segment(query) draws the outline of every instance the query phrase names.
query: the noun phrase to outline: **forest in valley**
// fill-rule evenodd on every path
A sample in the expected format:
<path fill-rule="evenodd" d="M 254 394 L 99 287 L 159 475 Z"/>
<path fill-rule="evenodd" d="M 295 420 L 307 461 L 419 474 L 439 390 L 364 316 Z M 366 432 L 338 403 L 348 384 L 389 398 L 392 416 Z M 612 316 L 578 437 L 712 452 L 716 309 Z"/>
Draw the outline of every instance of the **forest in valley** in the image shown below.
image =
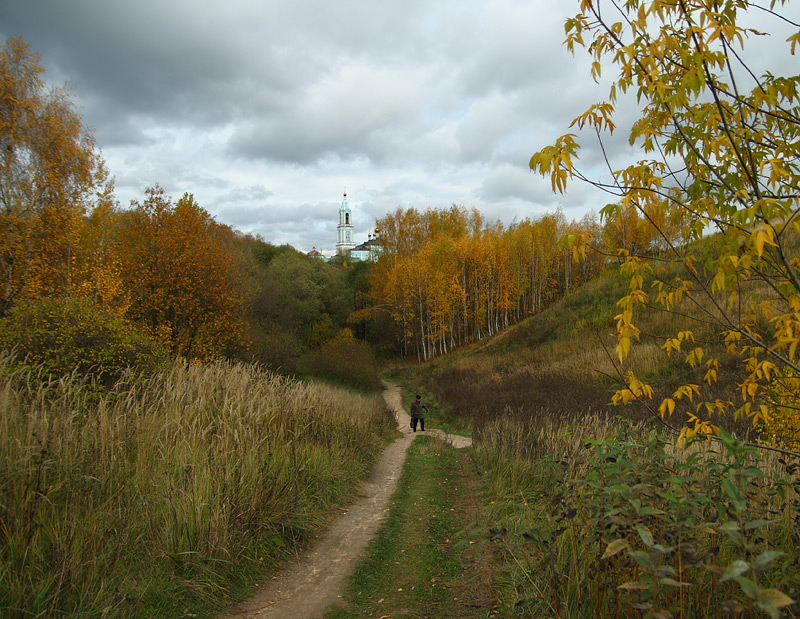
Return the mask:
<path fill-rule="evenodd" d="M 599 224 L 594 215 L 569 223 L 561 212 L 512 224 L 486 221 L 477 210 L 455 205 L 448 209 L 399 209 L 376 221 L 384 251 L 377 263 L 312 259 L 289 246 L 278 246 L 217 221 L 190 193 L 171 197 L 154 181 L 141 198 L 121 206 L 114 196 L 114 183 L 90 133 L 65 91 L 45 86 L 36 54 L 19 38 L 6 41 L 1 58 L 8 98 L 3 117 L 2 219 L 0 223 L 3 344 L 47 362 L 53 370 L 67 371 L 75 367 L 68 351 L 61 360 L 54 351 L 65 320 L 85 329 L 94 315 L 130 331 L 130 338 L 147 338 L 149 350 L 187 359 L 233 359 L 257 362 L 289 375 L 334 372 L 323 359 L 335 350 L 356 364 L 377 354 L 411 356 L 424 361 L 495 333 L 537 312 L 602 272 L 618 248 L 649 249 L 654 243 L 634 210 Z M 567 234 L 594 234 L 598 250 L 573 262 L 572 250 L 558 243 Z M 98 339 L 85 345 L 111 344 Z"/>

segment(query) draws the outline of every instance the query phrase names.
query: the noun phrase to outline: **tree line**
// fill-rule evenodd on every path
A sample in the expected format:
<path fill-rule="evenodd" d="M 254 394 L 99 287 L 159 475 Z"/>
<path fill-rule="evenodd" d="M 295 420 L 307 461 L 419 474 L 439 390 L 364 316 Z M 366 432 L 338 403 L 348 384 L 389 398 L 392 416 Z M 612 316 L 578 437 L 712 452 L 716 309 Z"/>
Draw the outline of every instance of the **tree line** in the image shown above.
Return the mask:
<path fill-rule="evenodd" d="M 260 361 L 290 373 L 296 372 L 305 354 L 336 337 L 349 335 L 346 319 L 353 310 L 353 285 L 360 270 L 309 258 L 288 246 L 277 247 L 256 236 L 244 234 L 216 221 L 188 192 L 175 201 L 158 183 L 145 190 L 143 198 L 123 209 L 114 196 L 114 184 L 93 138 L 64 89 L 46 87 L 38 56 L 20 36 L 0 46 L 0 318 L 9 319 L 44 299 L 77 299 L 104 314 L 123 320 L 162 344 L 171 355 L 192 358 L 229 357 Z M 13 329 L 6 323 L 5 335 L 14 344 Z"/>
<path fill-rule="evenodd" d="M 390 320 L 398 350 L 405 355 L 417 355 L 420 360 L 426 360 L 495 333 L 526 317 L 533 315 L 605 270 L 611 258 L 620 250 L 638 243 L 650 250 L 656 249 L 655 239 L 644 234 L 642 219 L 630 214 L 625 217 L 611 216 L 601 225 L 592 213 L 577 221 L 568 222 L 561 210 L 505 226 L 499 222 L 487 222 L 477 210 L 454 205 L 448 209 L 398 209 L 377 221 L 383 252 L 370 275 L 371 302 L 358 315 L 363 318 Z M 560 239 L 577 235 L 592 235 L 594 251 L 578 254 Z M 629 229 L 627 236 L 620 232 L 626 225 Z"/>
<path fill-rule="evenodd" d="M 399 209 L 377 221 L 384 252 L 377 263 L 326 262 L 306 257 L 288 246 L 278 247 L 217 222 L 188 192 L 175 201 L 158 183 L 146 189 L 143 198 L 122 209 L 114 196 L 114 183 L 88 129 L 64 89 L 46 87 L 39 58 L 20 37 L 8 39 L 0 51 L 1 102 L 0 107 L 0 319 L 40 299 L 78 298 L 100 311 L 130 323 L 160 343 L 171 355 L 189 358 L 235 357 L 258 361 L 294 374 L 306 355 L 338 337 L 357 337 L 385 351 L 427 359 L 494 333 L 539 310 L 602 271 L 612 248 L 650 243 L 640 237 L 641 221 L 610 217 L 602 228 L 593 215 L 569 224 L 561 211 L 510 225 L 486 221 L 477 210 L 455 205 L 447 209 Z M 561 237 L 591 233 L 602 239 L 597 252 L 574 263 L 573 249 L 556 241 Z"/>

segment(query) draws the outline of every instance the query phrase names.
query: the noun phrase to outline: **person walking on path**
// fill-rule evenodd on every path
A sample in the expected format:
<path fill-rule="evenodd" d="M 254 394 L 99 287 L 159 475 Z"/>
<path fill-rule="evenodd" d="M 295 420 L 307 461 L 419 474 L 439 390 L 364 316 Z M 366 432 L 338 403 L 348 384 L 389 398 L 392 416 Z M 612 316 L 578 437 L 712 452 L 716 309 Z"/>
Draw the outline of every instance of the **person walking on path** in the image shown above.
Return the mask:
<path fill-rule="evenodd" d="M 422 431 L 425 432 L 424 423 L 424 418 L 423 411 L 428 412 L 426 405 L 422 401 L 420 395 L 416 395 L 415 401 L 411 405 L 410 409 L 411 417 L 411 427 L 414 432 L 416 432 L 418 422 Z"/>

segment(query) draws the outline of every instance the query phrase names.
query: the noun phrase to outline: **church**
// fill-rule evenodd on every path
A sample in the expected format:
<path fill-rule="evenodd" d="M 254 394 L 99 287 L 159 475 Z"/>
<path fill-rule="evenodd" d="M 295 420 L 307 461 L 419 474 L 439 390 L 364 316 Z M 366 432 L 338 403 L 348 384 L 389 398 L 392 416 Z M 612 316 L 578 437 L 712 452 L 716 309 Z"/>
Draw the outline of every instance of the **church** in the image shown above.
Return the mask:
<path fill-rule="evenodd" d="M 367 261 L 376 261 L 382 250 L 379 241 L 377 230 L 375 236 L 371 234 L 366 242 L 356 245 L 354 241 L 352 215 L 347 199 L 346 190 L 339 211 L 339 222 L 337 228 L 336 256 L 348 256 L 354 260 Z"/>

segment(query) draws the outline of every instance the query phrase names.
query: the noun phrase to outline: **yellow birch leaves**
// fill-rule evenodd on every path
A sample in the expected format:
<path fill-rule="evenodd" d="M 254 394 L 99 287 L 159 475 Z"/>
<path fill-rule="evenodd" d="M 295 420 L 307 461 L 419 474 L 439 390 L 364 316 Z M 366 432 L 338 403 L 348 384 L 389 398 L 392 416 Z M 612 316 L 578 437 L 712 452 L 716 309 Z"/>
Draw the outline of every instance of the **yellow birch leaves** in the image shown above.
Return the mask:
<path fill-rule="evenodd" d="M 18 37 L 8 40 L 0 49 L 0 282 L 0 314 L 4 313 L 19 300 L 47 295 L 70 294 L 73 286 L 72 260 L 77 247 L 87 205 L 96 181 L 95 173 L 100 159 L 95 156 L 93 139 L 63 89 L 46 89 L 41 76 L 45 69 L 38 64 L 39 59 L 22 39 Z"/>
<path fill-rule="evenodd" d="M 702 335 L 703 343 L 686 352 L 685 362 L 707 387 L 715 385 L 724 369 L 736 376 L 738 393 L 719 400 L 689 382 L 659 404 L 658 413 L 667 417 L 680 408 L 689 420 L 681 439 L 716 432 L 711 416 L 730 412 L 761 424 L 779 411 L 786 415 L 798 366 L 797 348 L 800 341 L 800 280 L 797 255 L 800 244 L 800 113 L 800 76 L 759 75 L 748 67 L 748 42 L 764 34 L 746 26 L 750 2 L 713 3 L 703 0 L 668 2 L 585 0 L 578 15 L 566 21 L 566 45 L 571 51 L 584 46 L 591 57 L 591 77 L 616 67 L 608 103 L 594 104 L 570 125 L 609 134 L 615 129 L 614 113 L 619 97 L 632 90 L 641 106 L 640 116 L 630 125 L 630 144 L 641 149 L 640 161 L 612 172 L 612 181 L 592 183 L 617 197 L 617 203 L 602 210 L 619 251 L 622 271 L 631 279 L 630 291 L 620 301 L 616 319 L 617 357 L 622 365 L 641 336 L 635 321 L 639 308 L 659 308 L 675 318 L 676 334 L 663 336 L 662 348 L 668 355 Z M 570 132 L 532 156 L 529 168 L 550 178 L 554 192 L 564 193 L 568 179 L 587 177 L 575 168 L 578 137 Z M 781 17 L 781 0 L 772 3 L 772 36 L 787 41 L 786 54 L 794 54 L 800 35 L 795 24 Z M 614 398 L 621 403 L 648 397 L 648 388 L 636 375 L 635 367 L 624 375 L 626 385 Z M 765 439 L 780 445 L 777 426 L 766 426 Z M 649 237 L 628 222 L 645 222 L 654 232 Z M 731 361 L 721 364 L 721 355 L 730 355 Z"/>

